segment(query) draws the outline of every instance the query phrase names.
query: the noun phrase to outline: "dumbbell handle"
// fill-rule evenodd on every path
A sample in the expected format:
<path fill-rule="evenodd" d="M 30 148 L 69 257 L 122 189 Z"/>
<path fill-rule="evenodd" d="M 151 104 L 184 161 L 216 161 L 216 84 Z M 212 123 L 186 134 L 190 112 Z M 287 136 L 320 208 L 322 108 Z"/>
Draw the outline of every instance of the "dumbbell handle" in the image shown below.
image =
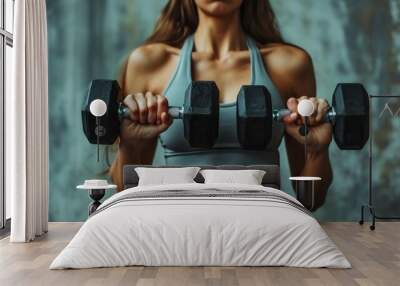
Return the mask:
<path fill-rule="evenodd" d="M 170 116 L 174 119 L 182 119 L 183 117 L 183 107 L 171 106 L 168 107 L 168 112 Z M 129 118 L 130 117 L 129 112 L 130 114 L 130 111 L 128 107 L 122 104 L 120 104 L 119 111 L 118 111 L 120 120 L 121 119 L 125 118 Z"/>
<path fill-rule="evenodd" d="M 274 110 L 273 113 L 273 119 L 276 121 L 282 121 L 284 117 L 285 117 L 291 114 L 291 111 L 287 109 L 282 109 L 280 110 Z M 332 124 L 333 126 L 335 123 L 335 121 L 336 113 L 333 107 L 330 107 L 328 111 L 325 115 L 322 121 L 323 122 L 328 122 Z M 303 125 L 305 126 L 300 127 L 299 131 L 302 136 L 305 136 L 308 132 L 308 128 L 304 127 L 307 125 Z"/>
<path fill-rule="evenodd" d="M 274 110 L 273 113 L 273 119 L 276 121 L 282 121 L 284 117 L 285 117 L 291 114 L 291 111 L 287 109 L 282 109 L 280 110 Z M 327 122 L 334 123 L 335 119 L 336 113 L 333 107 L 331 107 L 325 115 L 322 121 L 325 122 Z"/>
<path fill-rule="evenodd" d="M 297 107 L 298 111 L 299 114 L 304 117 L 310 116 L 314 113 L 315 109 L 314 103 L 310 100 L 308 99 L 304 99 L 299 102 Z M 273 112 L 273 116 L 274 120 L 279 121 L 280 121 L 291 113 L 288 109 L 282 109 L 280 110 L 274 110 Z M 333 124 L 334 124 L 336 113 L 333 107 L 330 107 L 323 120 L 325 122 L 329 122 Z"/>
<path fill-rule="evenodd" d="M 183 107 L 173 106 L 169 106 L 168 108 L 168 112 L 170 116 L 174 119 L 182 119 L 183 117 L 184 109 Z M 292 112 L 288 109 L 281 109 L 279 110 L 273 110 L 273 117 L 274 121 L 282 121 L 284 117 L 289 116 Z M 323 120 L 323 122 L 329 122 L 333 124 L 335 120 L 336 113 L 333 107 L 330 107 Z M 130 111 L 128 107 L 121 103 L 120 102 L 119 111 L 118 111 L 120 119 L 127 118 L 131 117 L 129 115 Z M 305 115 L 300 113 L 299 111 L 300 115 L 305 116 Z M 196 111 L 199 112 L 199 110 Z"/>
<path fill-rule="evenodd" d="M 291 113 L 291 111 L 287 109 L 283 109 L 279 110 L 273 110 L 273 120 L 276 121 L 282 121 L 285 117 L 290 115 Z"/>

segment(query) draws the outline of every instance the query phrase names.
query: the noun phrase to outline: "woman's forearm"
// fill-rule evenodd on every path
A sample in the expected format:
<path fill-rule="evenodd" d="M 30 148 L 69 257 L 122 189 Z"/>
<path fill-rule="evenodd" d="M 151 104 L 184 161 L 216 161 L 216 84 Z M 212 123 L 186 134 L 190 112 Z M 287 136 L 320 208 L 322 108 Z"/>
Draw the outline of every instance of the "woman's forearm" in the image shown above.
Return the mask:
<path fill-rule="evenodd" d="M 128 143 L 124 142 L 120 142 L 116 158 L 113 163 L 110 169 L 110 175 L 113 181 L 117 186 L 119 191 L 123 191 L 123 176 L 122 178 L 123 170 L 123 166 L 129 164 L 137 164 L 150 165 L 152 162 L 156 145 L 156 139 L 152 139 L 150 140 L 138 140 L 134 142 L 130 142 Z"/>
<path fill-rule="evenodd" d="M 333 176 L 329 157 L 329 153 L 328 149 L 326 149 L 316 152 L 308 152 L 303 168 L 299 175 L 302 176 L 314 176 L 321 177 L 323 180 L 318 182 L 315 190 L 317 194 L 315 204 L 315 208 L 318 208 L 323 205 L 328 189 L 331 184 Z"/>

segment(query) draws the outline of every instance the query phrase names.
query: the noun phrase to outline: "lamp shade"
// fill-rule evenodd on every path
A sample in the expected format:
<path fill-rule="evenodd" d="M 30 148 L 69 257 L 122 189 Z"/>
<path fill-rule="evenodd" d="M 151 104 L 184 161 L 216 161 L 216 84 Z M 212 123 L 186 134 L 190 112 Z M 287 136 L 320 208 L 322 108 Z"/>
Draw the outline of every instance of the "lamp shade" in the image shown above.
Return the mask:
<path fill-rule="evenodd" d="M 105 102 L 103 100 L 99 99 L 94 99 L 90 104 L 90 110 L 91 114 L 97 117 L 100 117 L 104 115 L 107 111 L 107 106 Z"/>
<path fill-rule="evenodd" d="M 307 99 L 303 99 L 305 100 L 301 100 L 298 105 L 298 113 L 302 116 L 311 116 L 314 112 L 314 105 L 312 101 Z"/>

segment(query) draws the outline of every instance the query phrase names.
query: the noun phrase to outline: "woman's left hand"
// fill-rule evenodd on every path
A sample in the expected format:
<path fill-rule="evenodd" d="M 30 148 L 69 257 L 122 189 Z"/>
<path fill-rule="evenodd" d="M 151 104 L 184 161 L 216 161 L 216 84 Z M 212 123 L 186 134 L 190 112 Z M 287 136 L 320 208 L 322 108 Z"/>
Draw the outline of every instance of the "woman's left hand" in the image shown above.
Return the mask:
<path fill-rule="evenodd" d="M 305 136 L 300 135 L 299 128 L 304 125 L 305 119 L 298 112 L 298 103 L 302 100 L 307 99 L 313 102 L 314 106 L 314 112 L 308 118 L 307 126 L 308 130 L 306 137 L 308 148 L 311 151 L 319 151 L 328 147 L 332 138 L 332 127 L 330 123 L 324 121 L 325 116 L 328 111 L 329 106 L 326 100 L 314 97 L 310 97 L 302 96 L 304 97 L 296 98 L 292 97 L 287 100 L 287 108 L 291 111 L 290 115 L 285 117 L 284 120 L 286 132 L 288 134 L 301 144 L 305 144 Z"/>

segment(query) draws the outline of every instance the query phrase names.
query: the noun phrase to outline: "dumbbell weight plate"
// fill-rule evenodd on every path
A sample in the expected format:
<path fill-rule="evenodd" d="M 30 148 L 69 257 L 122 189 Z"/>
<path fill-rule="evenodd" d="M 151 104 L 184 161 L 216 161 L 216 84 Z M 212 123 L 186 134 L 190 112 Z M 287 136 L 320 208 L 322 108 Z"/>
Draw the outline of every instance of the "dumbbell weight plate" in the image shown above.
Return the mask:
<path fill-rule="evenodd" d="M 176 107 L 169 107 L 169 111 L 171 115 L 180 118 L 184 121 L 184 135 L 186 139 L 192 147 L 201 148 L 211 148 L 217 140 L 218 134 L 219 108 L 219 94 L 218 89 L 215 83 L 210 81 L 195 81 L 188 86 L 185 96 L 185 101 L 183 109 Z M 84 132 L 89 142 L 93 144 L 97 143 L 102 144 L 109 145 L 113 144 L 118 137 L 120 132 L 120 119 L 127 115 L 126 108 L 118 105 L 118 98 L 121 91 L 117 81 L 113 80 L 93 80 L 90 85 L 89 92 L 82 110 L 82 120 Z M 106 112 L 97 118 L 98 122 L 93 114 L 99 113 L 98 106 L 91 105 L 97 101 L 101 101 L 106 107 Z"/>
<path fill-rule="evenodd" d="M 219 122 L 219 91 L 214 81 L 193 81 L 188 87 L 186 91 L 183 112 L 184 136 L 191 146 L 195 148 L 212 148 L 218 138 Z"/>
<path fill-rule="evenodd" d="M 332 105 L 335 112 L 334 125 L 334 139 L 339 148 L 345 150 L 361 150 L 368 140 L 369 136 L 369 99 L 368 94 L 362 85 L 357 83 L 341 83 L 336 86 L 333 96 Z"/>
<path fill-rule="evenodd" d="M 99 144 L 112 145 L 118 137 L 120 132 L 120 122 L 118 116 L 118 97 L 120 93 L 120 88 L 118 82 L 114 80 L 99 80 L 93 80 L 90 86 L 88 95 L 85 100 L 83 108 L 81 112 L 82 118 L 83 130 L 88 140 L 92 144 L 97 144 L 97 133 L 99 133 Z M 97 99 L 104 101 L 107 107 L 107 111 L 103 116 L 99 117 L 99 127 L 96 123 L 96 118 L 90 111 L 90 103 Z M 103 132 L 96 132 L 96 130 L 100 130 Z"/>
<path fill-rule="evenodd" d="M 267 145 L 270 141 L 272 136 L 272 128 L 273 124 L 272 107 L 271 95 L 265 86 L 250 85 L 241 87 L 237 99 L 237 134 L 239 142 L 244 149 L 254 149 L 256 150 L 265 149 Z"/>

